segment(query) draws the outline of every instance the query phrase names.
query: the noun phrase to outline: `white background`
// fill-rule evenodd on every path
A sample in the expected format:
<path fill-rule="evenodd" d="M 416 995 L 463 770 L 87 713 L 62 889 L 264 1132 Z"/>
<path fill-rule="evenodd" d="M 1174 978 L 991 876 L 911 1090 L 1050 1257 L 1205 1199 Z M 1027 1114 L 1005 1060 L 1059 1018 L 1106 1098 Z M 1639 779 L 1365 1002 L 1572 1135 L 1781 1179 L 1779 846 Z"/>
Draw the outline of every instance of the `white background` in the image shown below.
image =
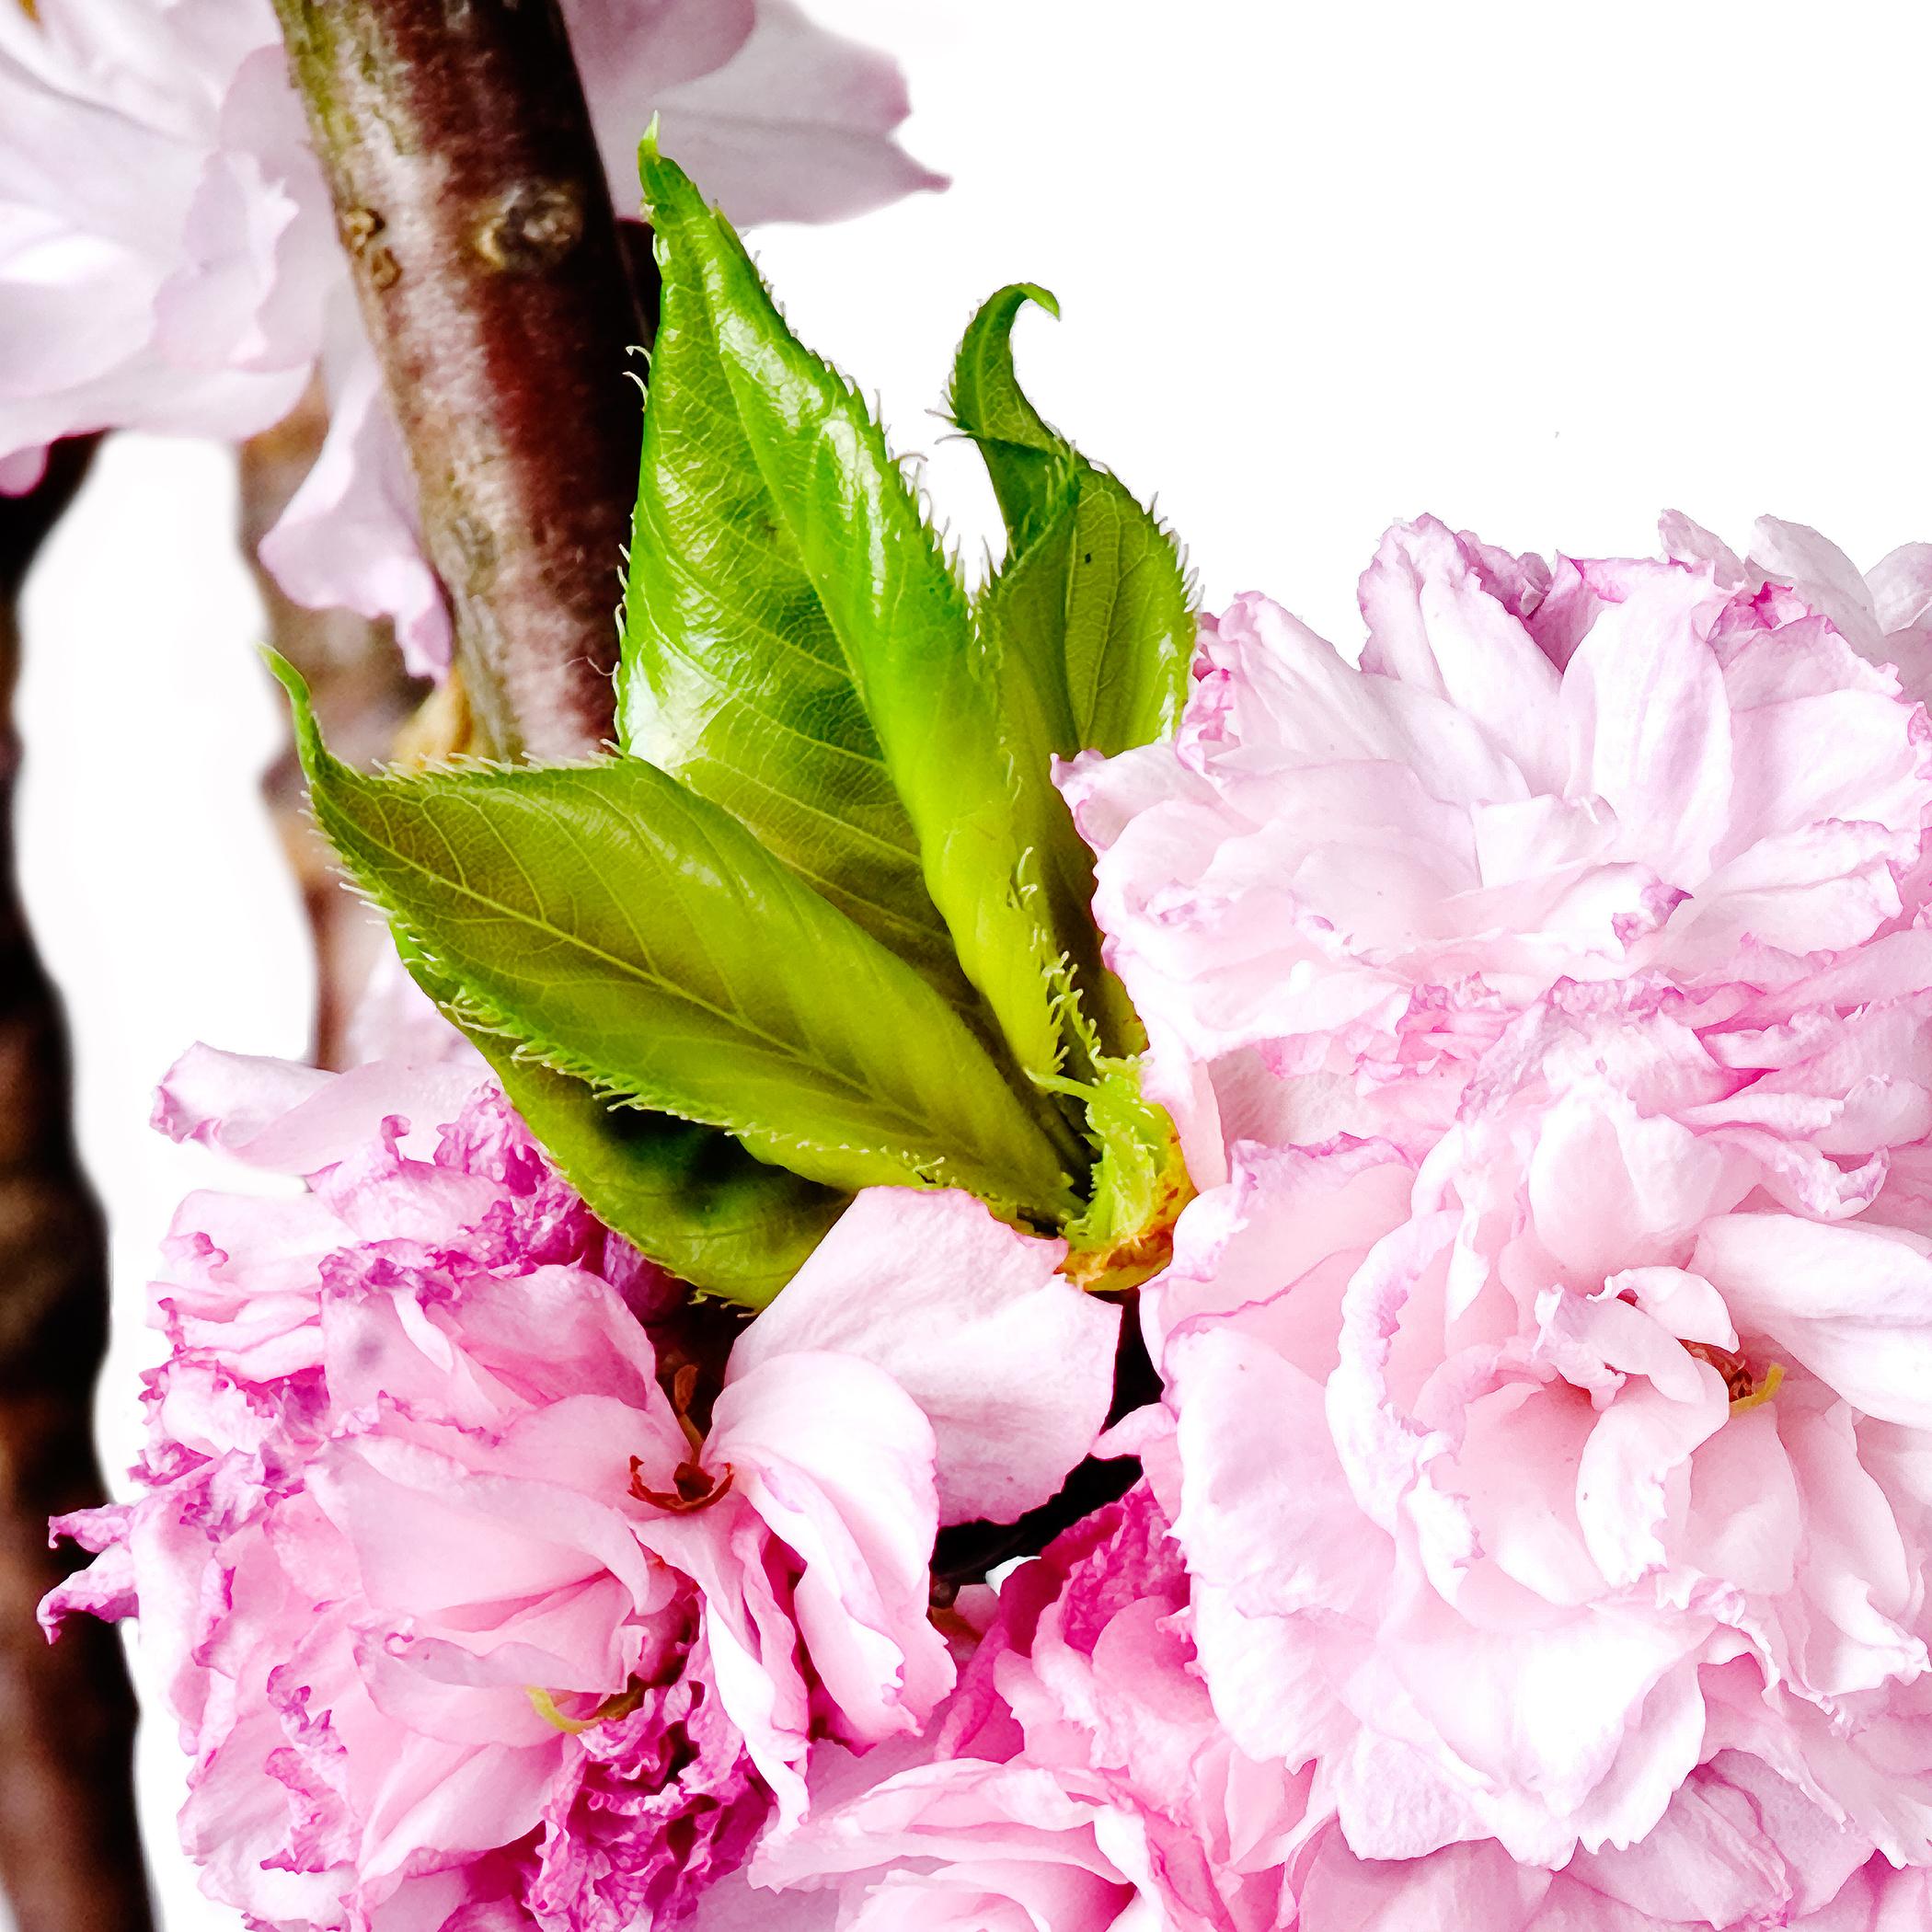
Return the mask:
<path fill-rule="evenodd" d="M 1018 338 L 1023 374 L 1048 414 L 1161 508 L 1185 539 L 1210 603 L 1265 587 L 1339 641 L 1354 642 L 1353 581 L 1386 522 L 1426 508 L 1509 546 L 1600 554 L 1650 549 L 1658 509 L 1675 503 L 1739 543 L 1761 510 L 1818 524 L 1866 566 L 1900 541 L 1932 536 L 1924 455 L 1932 424 L 1932 329 L 1925 240 L 1932 9 L 1700 0 L 1303 6 L 1296 0 L 815 0 L 820 18 L 899 52 L 916 103 L 907 143 L 956 185 L 839 229 L 768 231 L 756 245 L 799 331 L 879 395 L 899 449 L 928 453 L 927 486 L 972 559 L 995 523 L 972 455 L 934 420 L 952 348 L 976 301 L 1006 280 L 1039 280 L 1059 293 L 1065 319 L 1026 318 Z M 110 446 L 33 580 L 27 604 L 25 873 L 35 918 L 77 1027 L 84 1146 L 114 1217 L 119 1337 L 101 1405 L 110 1466 L 133 1453 L 144 1268 L 177 1198 L 216 1179 L 213 1157 L 170 1147 L 144 1127 L 155 1076 L 193 1038 L 254 1052 L 303 1050 L 311 990 L 299 914 L 253 790 L 281 728 L 253 652 L 259 614 L 232 546 L 233 466 L 222 451 L 130 438 Z M 143 1749 L 155 1857 L 174 1932 L 236 1924 L 199 1900 L 171 1846 L 176 1749 L 164 1719 Z"/>

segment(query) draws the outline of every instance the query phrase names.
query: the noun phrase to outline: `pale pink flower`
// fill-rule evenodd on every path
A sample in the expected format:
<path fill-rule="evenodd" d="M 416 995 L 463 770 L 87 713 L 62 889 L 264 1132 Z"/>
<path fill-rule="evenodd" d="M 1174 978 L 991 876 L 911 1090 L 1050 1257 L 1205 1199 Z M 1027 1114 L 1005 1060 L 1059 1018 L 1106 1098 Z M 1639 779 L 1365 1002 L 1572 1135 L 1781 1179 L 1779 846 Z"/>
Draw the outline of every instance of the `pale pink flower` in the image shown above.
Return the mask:
<path fill-rule="evenodd" d="M 1172 1266 L 1143 1294 L 1142 1322 L 1166 1395 L 1111 1438 L 1140 1455 L 1185 1552 L 1198 1663 L 1232 1745 L 1306 1788 L 1305 1833 L 1290 1871 L 1304 1932 L 1916 1924 L 1932 1855 L 1932 958 L 1925 861 L 1932 779 L 1926 714 L 1888 665 L 1915 616 L 1790 534 L 1776 570 L 1706 549 L 1692 561 L 1538 564 L 1425 523 L 1392 532 L 1362 585 L 1370 638 L 1356 667 L 1259 598 L 1208 626 L 1179 745 L 1077 762 L 1063 780 L 1099 857 L 1098 914 L 1156 1042 L 1154 1078 L 1180 1118 L 1200 1196 L 1181 1216 Z"/>
<path fill-rule="evenodd" d="M 903 77 L 891 56 L 820 28 L 789 0 L 566 0 L 566 15 L 619 215 L 634 215 L 638 204 L 638 143 L 652 110 L 661 116 L 661 143 L 741 227 L 774 222 L 827 222 L 853 216 L 946 181 L 907 156 L 891 135 L 911 111 Z"/>
<path fill-rule="evenodd" d="M 1865 1855 L 1856 1834 L 1846 1833 L 1756 1760 L 1726 1750 L 1691 1774 L 1650 1838 L 1627 1851 L 1580 1855 L 1558 1872 L 1517 1863 L 1494 1841 L 1455 1846 L 1411 1861 L 1359 1859 L 1333 1823 L 1313 1834 L 1296 1864 L 1298 1932 L 1757 1932 L 1777 1926 L 1812 1932 L 1916 1932 L 1932 1910 L 1932 1874 Z"/>
<path fill-rule="evenodd" d="M 1896 547 L 1863 574 L 1839 548 L 1811 527 L 1765 516 L 1754 523 L 1748 557 L 1742 558 L 1713 534 L 1678 512 L 1668 512 L 1659 525 L 1666 554 L 1678 561 L 1712 568 L 1718 583 L 1755 593 L 1766 581 L 1785 585 L 1820 613 L 1871 663 L 1894 667 L 1906 694 L 1921 702 L 1932 696 L 1932 545 L 1913 542 Z"/>
<path fill-rule="evenodd" d="M 1235 1149 L 1233 1177 L 1186 1210 L 1171 1270 L 1147 1292 L 1144 1313 L 1175 1432 L 1137 1424 L 1187 1555 L 1202 1668 L 1233 1742 L 1253 1756 L 1316 1769 L 1316 1789 L 1358 1857 L 1398 1859 L 1493 1838 L 1519 1863 L 1544 1868 L 1646 1840 L 1693 1769 L 1724 1747 L 1753 1754 L 1870 1848 L 1903 1863 L 1932 1862 L 1932 1615 L 1924 1590 L 1932 1542 L 1932 1258 L 1924 1191 L 1932 1098 L 1932 937 L 1907 932 L 1780 992 L 1565 984 L 1522 1017 L 1475 1066 L 1455 1122 L 1420 1162 L 1386 1141 Z"/>
<path fill-rule="evenodd" d="M 1099 1436 L 1111 1397 L 1121 1310 L 1089 1296 L 1056 1271 L 1067 1244 L 1017 1234 L 962 1192 L 871 1189 L 860 1194 L 820 1248 L 739 1343 L 730 1364 L 733 1378 L 777 1352 L 811 1348 L 855 1354 L 883 1367 L 919 1404 L 937 1433 L 940 1522 L 1010 1522 L 1048 1501 Z"/>
<path fill-rule="evenodd" d="M 270 425 L 298 399 L 319 345 L 325 287 L 336 278 L 326 196 L 296 118 L 262 109 L 263 98 L 287 94 L 271 10 L 254 0 L 163 0 L 163 4 L 79 6 L 69 2 L 31 14 L 15 6 L 0 13 L 0 453 L 9 460 L 8 488 L 25 487 L 35 457 L 55 438 L 116 425 L 237 438 Z"/>
<path fill-rule="evenodd" d="M 328 201 L 268 0 L 46 0 L 37 20 L 15 6 L 0 9 L 0 489 L 30 488 L 48 443 L 59 437 L 119 427 L 236 439 L 270 427 L 293 406 L 320 362 L 330 395 L 331 431 L 315 470 L 263 546 L 263 560 L 297 602 L 393 618 L 412 669 L 435 672 L 448 657 L 448 617 L 420 549 L 402 452 L 356 315 Z M 788 0 L 566 0 L 567 14 L 619 213 L 637 210 L 636 142 L 655 111 L 665 140 L 739 222 L 838 219 L 937 182 L 891 138 L 908 109 L 902 78 L 889 59 L 815 29 Z"/>
<path fill-rule="evenodd" d="M 390 621 L 407 669 L 417 675 L 440 675 L 447 666 L 452 633 L 443 586 L 420 548 L 415 478 L 361 322 L 347 301 L 334 305 L 318 358 L 328 397 L 329 426 L 315 462 L 258 546 L 259 560 L 290 601 L 309 609 L 344 608 L 370 621 Z"/>
<path fill-rule="evenodd" d="M 1423 1147 L 1451 1116 L 1470 1064 L 1523 1009 L 1560 979 L 1612 980 L 1645 970 L 1771 983 L 1899 920 L 1932 803 L 1932 748 L 1923 711 L 1791 592 L 1772 585 L 1751 594 L 1715 581 L 1711 566 L 1514 559 L 1428 521 L 1391 531 L 1361 586 L 1370 635 L 1358 668 L 1266 599 L 1248 596 L 1203 631 L 1197 684 L 1178 743 L 1074 762 L 1062 781 L 1098 858 L 1098 916 L 1155 1044 L 1149 1085 L 1180 1117 L 1197 1181 L 1225 1173 L 1222 1141 L 1317 1142 L 1338 1131 L 1375 1132 Z"/>
<path fill-rule="evenodd" d="M 150 1386 L 151 1443 L 135 1500 L 59 1524 L 100 1554 L 45 1609 L 137 1616 L 196 1765 L 181 1829 L 210 1891 L 273 1926 L 437 1926 L 466 1903 L 531 1915 L 510 1922 L 603 1932 L 677 1918 L 705 1886 L 741 1859 L 767 1815 L 797 1821 L 814 1739 L 861 1748 L 916 1729 L 953 1682 L 953 1665 L 927 1615 L 937 1423 L 956 1511 L 1023 1510 L 1087 1452 L 1104 1411 L 1117 1319 L 1052 1273 L 1062 1245 L 1014 1233 L 965 1197 L 893 1190 L 865 1195 L 822 1245 L 797 1305 L 743 1332 L 707 1421 L 673 1413 L 644 1322 L 669 1312 L 673 1285 L 603 1229 L 556 1177 L 475 1061 L 373 1064 L 340 1076 L 196 1050 L 163 1086 L 159 1123 L 309 1184 L 293 1200 L 195 1195 L 180 1210 L 154 1304 L 172 1352 Z M 989 1363 L 1034 1335 L 1054 1359 L 1006 1363 L 1007 1393 L 987 1418 L 1016 1447 L 1005 1472 L 957 1405 L 957 1369 L 897 1336 L 889 1260 L 915 1311 L 950 1305 L 961 1362 Z M 1075 1433 L 1043 1411 L 1068 1404 L 1089 1420 Z M 921 1270 L 960 1271 L 949 1286 L 926 1287 Z"/>

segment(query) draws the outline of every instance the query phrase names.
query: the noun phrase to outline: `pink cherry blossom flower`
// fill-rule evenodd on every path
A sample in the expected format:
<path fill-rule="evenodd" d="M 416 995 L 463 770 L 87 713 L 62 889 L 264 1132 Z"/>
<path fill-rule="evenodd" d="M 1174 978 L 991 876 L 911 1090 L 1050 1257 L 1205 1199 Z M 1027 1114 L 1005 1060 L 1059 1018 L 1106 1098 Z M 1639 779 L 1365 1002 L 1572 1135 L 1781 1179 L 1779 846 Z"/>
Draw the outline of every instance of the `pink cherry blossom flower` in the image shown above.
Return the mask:
<path fill-rule="evenodd" d="M 448 615 L 419 547 L 402 452 L 357 317 L 324 188 L 268 0 L 47 0 L 37 14 L 0 8 L 0 488 L 14 493 L 32 486 L 48 443 L 60 437 L 120 427 L 237 439 L 268 428 L 293 407 L 319 363 L 330 392 L 331 431 L 314 471 L 263 546 L 263 560 L 295 601 L 393 618 L 412 670 L 436 672 L 448 659 Z M 908 109 L 902 78 L 889 59 L 815 29 L 788 0 L 567 0 L 566 13 L 619 213 L 637 208 L 636 141 L 651 116 L 738 222 L 837 219 L 938 182 L 891 138 Z"/>
<path fill-rule="evenodd" d="M 1932 803 L 1926 714 L 1892 668 L 1917 616 L 1906 589 L 1881 601 L 1822 540 L 1776 525 L 1752 565 L 1666 525 L 1681 561 L 1538 564 L 1425 523 L 1391 533 L 1362 586 L 1370 639 L 1356 667 L 1259 598 L 1209 626 L 1179 744 L 1076 764 L 1063 780 L 1099 857 L 1098 914 L 1156 1043 L 1155 1077 L 1180 1117 L 1200 1195 L 1180 1218 L 1172 1266 L 1143 1293 L 1142 1324 L 1166 1394 L 1112 1437 L 1139 1455 L 1184 1552 L 1197 1662 L 1231 1744 L 1307 1793 L 1292 1882 L 1303 1927 L 1893 1926 L 1922 1916 L 1932 1851 L 1932 1516 L 1924 1468 L 1932 1420 L 1932 963 L 1925 833 Z"/>
<path fill-rule="evenodd" d="M 1932 696 L 1932 544 L 1910 543 L 1898 546 L 1863 574 L 1835 545 L 1811 527 L 1766 516 L 1755 523 L 1748 557 L 1742 559 L 1715 535 L 1679 512 L 1669 512 L 1660 523 L 1666 555 L 1687 564 L 1710 566 L 1719 585 L 1756 593 L 1767 582 L 1790 587 L 1809 605 L 1825 615 L 1844 638 L 1869 661 L 1895 669 L 1906 694 L 1921 701 Z"/>
<path fill-rule="evenodd" d="M 646 1322 L 666 1314 L 673 1285 L 603 1229 L 552 1172 L 475 1059 L 368 1065 L 340 1076 L 196 1050 L 163 1086 L 158 1123 L 309 1183 L 295 1199 L 192 1196 L 179 1214 L 154 1304 L 172 1352 L 149 1386 L 151 1438 L 135 1500 L 57 1524 L 99 1554 L 43 1611 L 138 1616 L 195 1765 L 181 1831 L 211 1892 L 272 1926 L 439 1927 L 460 1908 L 510 1912 L 510 1923 L 600 1932 L 676 1920 L 767 1823 L 798 1821 L 815 1739 L 861 1749 L 916 1729 L 953 1683 L 953 1662 L 927 1616 L 937 1423 L 955 1511 L 1024 1510 L 1088 1449 L 1105 1409 L 1117 1319 L 1053 1274 L 1061 1246 L 1012 1232 L 964 1197 L 894 1190 L 864 1196 L 815 1255 L 799 1301 L 746 1329 L 706 1419 L 682 1374 L 667 1396 Z M 1053 1360 L 1013 1363 L 989 1421 L 1016 1445 L 1006 1472 L 954 1403 L 957 1370 L 893 1334 L 889 1259 L 903 1282 L 956 1268 L 960 1361 L 989 1363 L 1024 1331 L 1048 1343 Z"/>
<path fill-rule="evenodd" d="M 1807 1932 L 1912 1932 L 1932 1906 L 1932 1877 L 1864 1854 L 1857 1834 L 1845 1832 L 1757 1761 L 1727 1750 L 1690 1775 L 1650 1838 L 1628 1851 L 1579 1856 L 1558 1872 L 1517 1863 L 1494 1841 L 1455 1846 L 1412 1861 L 1359 1859 L 1332 1823 L 1313 1834 L 1296 1865 L 1298 1932 L 1754 1932 L 1772 1926 L 1807 1928 Z"/>
<path fill-rule="evenodd" d="M 875 1189 L 860 1193 L 835 1230 L 737 1345 L 729 1374 L 734 1378 L 778 1351 L 810 1349 L 852 1353 L 882 1367 L 918 1402 L 937 1433 L 940 1521 L 1007 1523 L 1047 1501 L 1099 1436 L 1111 1397 L 1121 1310 L 1093 1299 L 1056 1271 L 1066 1243 L 1018 1235 L 963 1193 Z"/>
<path fill-rule="evenodd" d="M 1203 632 L 1197 688 L 1177 744 L 1075 761 L 1062 781 L 1099 860 L 1097 913 L 1155 1044 L 1150 1085 L 1180 1118 L 1197 1181 L 1221 1176 L 1224 1138 L 1312 1143 L 1342 1130 L 1427 1145 L 1451 1115 L 1472 1061 L 1559 978 L 1605 982 L 1646 970 L 1769 984 L 1901 919 L 1932 803 L 1932 739 L 1920 708 L 1791 591 L 1727 586 L 1708 565 L 1516 560 L 1428 521 L 1391 531 L 1361 586 L 1369 639 L 1357 667 L 1265 598 L 1246 597 Z"/>
<path fill-rule="evenodd" d="M 8 488 L 28 487 L 47 443 L 113 424 L 235 438 L 269 426 L 299 397 L 318 344 L 330 238 L 319 178 L 299 138 L 300 121 L 259 113 L 262 98 L 288 88 L 278 71 L 272 13 L 251 0 L 174 0 L 156 6 L 49 7 L 40 19 L 16 6 L 0 15 L 0 275 L 6 335 L 0 346 L 0 452 L 9 460 Z M 278 284 L 295 299 L 270 304 Z"/>
<path fill-rule="evenodd" d="M 1726 1747 L 1754 1755 L 1871 1849 L 1903 1864 L 1932 1863 L 1932 1729 L 1923 1714 L 1932 1622 L 1923 1586 L 1932 1546 L 1921 1465 L 1932 1423 L 1932 1241 L 1922 1181 L 1932 1120 L 1932 940 L 1906 932 L 1777 993 L 1565 984 L 1524 1015 L 1475 1066 L 1455 1122 L 1420 1161 L 1386 1141 L 1236 1149 L 1233 1178 L 1190 1207 L 1144 1312 L 1175 1433 L 1145 1447 L 1187 1556 L 1202 1667 L 1234 1742 L 1290 1770 L 1310 1765 L 1354 1855 L 1393 1860 L 1493 1838 L 1515 1862 L 1545 1869 L 1646 1841 L 1695 1767 Z"/>

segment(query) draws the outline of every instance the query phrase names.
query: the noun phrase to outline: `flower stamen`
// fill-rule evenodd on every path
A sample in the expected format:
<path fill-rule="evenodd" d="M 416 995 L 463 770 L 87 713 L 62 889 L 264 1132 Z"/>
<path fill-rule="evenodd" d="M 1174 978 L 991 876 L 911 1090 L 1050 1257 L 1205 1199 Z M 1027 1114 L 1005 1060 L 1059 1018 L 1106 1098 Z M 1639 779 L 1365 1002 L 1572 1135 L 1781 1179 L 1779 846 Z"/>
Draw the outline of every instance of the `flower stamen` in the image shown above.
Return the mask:
<path fill-rule="evenodd" d="M 604 1698 L 586 1718 L 573 1719 L 562 1713 L 552 1693 L 537 1685 L 525 1685 L 525 1694 L 536 1714 L 558 1731 L 576 1736 L 600 1724 L 627 1717 L 641 1706 L 646 1687 L 641 1679 L 633 1674 L 624 1690 Z"/>
<path fill-rule="evenodd" d="M 1761 1378 L 1755 1375 L 1743 1355 L 1703 1342 L 1687 1340 L 1682 1343 L 1687 1353 L 1716 1370 L 1726 1384 L 1731 1415 L 1741 1414 L 1766 1403 L 1776 1396 L 1786 1373 L 1782 1363 L 1769 1363 Z"/>
<path fill-rule="evenodd" d="M 653 1489 L 644 1481 L 642 1460 L 635 1455 L 630 1458 L 630 1493 L 638 1500 L 675 1514 L 693 1513 L 712 1505 L 730 1490 L 735 1474 L 732 1466 L 726 1462 L 715 1477 L 702 1466 L 704 1436 L 688 1413 L 699 1374 L 696 1363 L 685 1363 L 677 1370 L 670 1391 L 673 1413 L 691 1452 L 673 1472 L 672 1490 Z"/>
<path fill-rule="evenodd" d="M 1733 1397 L 1731 1403 L 1731 1413 L 1734 1415 L 1742 1413 L 1768 1402 L 1775 1397 L 1782 1382 L 1785 1373 L 1784 1364 L 1773 1362 L 1768 1366 L 1761 1382 L 1750 1393 Z"/>

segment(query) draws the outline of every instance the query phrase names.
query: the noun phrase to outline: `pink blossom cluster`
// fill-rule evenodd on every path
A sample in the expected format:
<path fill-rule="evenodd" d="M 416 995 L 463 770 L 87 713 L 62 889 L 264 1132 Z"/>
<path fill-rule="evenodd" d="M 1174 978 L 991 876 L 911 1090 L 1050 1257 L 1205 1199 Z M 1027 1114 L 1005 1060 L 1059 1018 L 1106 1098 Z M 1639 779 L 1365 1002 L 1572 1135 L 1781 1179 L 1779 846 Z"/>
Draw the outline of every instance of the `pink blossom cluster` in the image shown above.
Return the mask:
<path fill-rule="evenodd" d="M 707 1926 L 1225 1932 L 1674 1932 L 1801 1925 L 1812 1932 L 1909 1932 L 1932 1903 L 1932 932 L 1926 929 L 1932 729 L 1891 664 L 1911 663 L 1932 574 L 1917 550 L 1863 581 L 1811 533 L 1769 525 L 1748 563 L 1673 519 L 1673 560 L 1539 563 L 1422 523 L 1390 532 L 1362 585 L 1368 641 L 1353 663 L 1260 597 L 1207 626 L 1179 742 L 1072 765 L 1063 783 L 1098 854 L 1101 921 L 1153 1039 L 1149 1077 L 1178 1117 L 1198 1190 L 1139 1315 L 1162 1391 L 1101 1443 L 1142 1459 L 1144 1484 L 1010 1577 L 959 1688 L 921 1739 L 816 1764 L 809 1815 L 707 1901 Z"/>
<path fill-rule="evenodd" d="M 163 1086 L 157 1124 L 309 1183 L 294 1199 L 197 1194 L 180 1209 L 153 1304 L 171 1350 L 147 1390 L 151 1441 L 132 1501 L 57 1523 L 98 1557 L 48 1601 L 43 1616 L 135 1615 L 193 1765 L 180 1831 L 208 1891 L 266 1926 L 482 1932 L 520 1926 L 604 1932 L 680 1923 L 707 1885 L 801 1815 L 814 1746 L 862 1747 L 916 1730 L 954 1684 L 954 1659 L 929 1615 L 928 1561 L 940 1521 L 1014 1518 L 1049 1497 L 1098 1433 L 1110 1394 L 1118 1317 L 1056 1273 L 1065 1246 L 1016 1233 L 958 1193 L 861 1195 L 772 1312 L 737 1336 L 715 1387 L 658 1352 L 675 1287 L 600 1225 L 553 1173 L 478 1062 L 375 1063 L 341 1076 L 196 1050 Z M 908 1251 L 926 1257 L 926 1281 L 906 1281 Z"/>
<path fill-rule="evenodd" d="M 605 1931 L 687 1922 L 706 1932 L 1914 1932 L 1932 1919 L 1932 737 L 1922 698 L 1932 551 L 1914 547 L 1863 579 L 1813 533 L 1766 523 L 1745 558 L 1674 517 L 1664 559 L 1539 562 L 1421 522 L 1389 533 L 1361 586 L 1367 640 L 1352 660 L 1258 596 L 1206 625 L 1179 739 L 1060 774 L 1097 860 L 1108 953 L 1147 1024 L 1146 1084 L 1175 1116 L 1195 1189 L 1136 1315 L 1159 1395 L 1110 1425 L 1117 1317 L 1057 1271 L 1064 1252 L 951 1193 L 869 1190 L 720 1364 L 685 1361 L 676 1289 L 602 1229 L 553 1175 L 474 1061 L 375 1064 L 339 1077 L 194 1053 L 163 1089 L 164 1124 L 308 1182 L 292 1202 L 190 1201 L 155 1305 L 171 1340 L 135 1501 L 64 1525 L 101 1554 L 49 1607 L 140 1615 L 196 1764 L 184 1830 L 211 1890 L 272 1926 Z M 1116 1462 L 1125 1492 L 988 1586 L 928 1585 L 937 1527 L 1033 1512 L 1090 1451 Z"/>
<path fill-rule="evenodd" d="M 0 6 L 0 493 L 30 488 L 54 439 L 119 427 L 239 440 L 286 416 L 319 368 L 328 392 L 330 430 L 316 466 L 262 545 L 262 562 L 295 603 L 391 619 L 412 671 L 437 673 L 448 661 L 449 623 L 438 585 L 418 546 L 413 483 L 359 316 L 270 0 L 42 0 L 37 7 Z M 891 60 L 817 29 L 789 0 L 566 0 L 564 10 L 617 210 L 637 211 L 636 140 L 652 117 L 738 224 L 837 219 L 938 183 L 891 138 L 908 109 L 903 80 Z"/>

